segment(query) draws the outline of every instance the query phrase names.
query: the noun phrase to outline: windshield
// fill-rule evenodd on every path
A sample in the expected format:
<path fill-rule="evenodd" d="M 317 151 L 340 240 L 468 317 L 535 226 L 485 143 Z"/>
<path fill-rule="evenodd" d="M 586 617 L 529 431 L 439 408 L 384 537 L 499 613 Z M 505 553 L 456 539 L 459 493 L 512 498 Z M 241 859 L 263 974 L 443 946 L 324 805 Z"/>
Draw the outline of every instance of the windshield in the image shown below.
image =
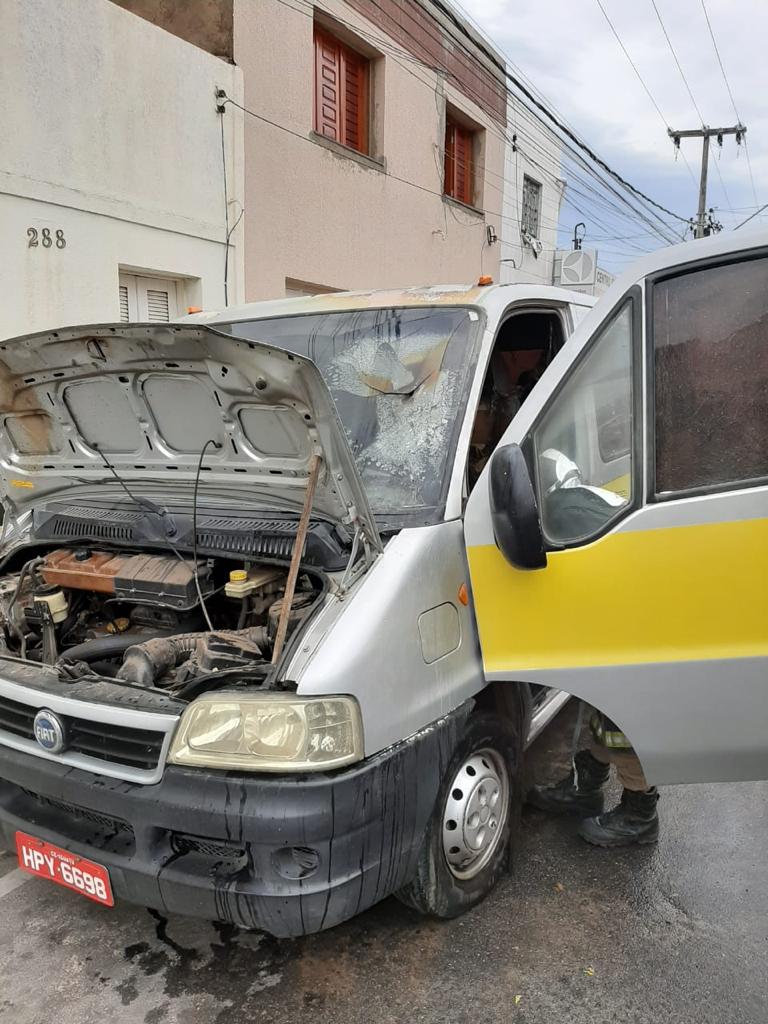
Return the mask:
<path fill-rule="evenodd" d="M 239 337 L 271 344 L 310 358 L 319 368 L 333 396 L 374 512 L 380 515 L 441 508 L 447 485 L 447 472 L 466 398 L 466 385 L 475 354 L 475 341 L 481 323 L 478 311 L 456 308 L 401 308 L 326 313 L 235 323 L 219 327 Z"/>

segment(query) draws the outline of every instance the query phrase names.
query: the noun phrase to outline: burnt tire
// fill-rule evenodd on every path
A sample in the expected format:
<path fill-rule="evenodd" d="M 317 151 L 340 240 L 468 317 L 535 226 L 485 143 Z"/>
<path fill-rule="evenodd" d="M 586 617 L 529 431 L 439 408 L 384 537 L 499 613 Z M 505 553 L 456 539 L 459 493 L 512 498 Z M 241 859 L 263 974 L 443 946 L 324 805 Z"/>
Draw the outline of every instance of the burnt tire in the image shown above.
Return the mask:
<path fill-rule="evenodd" d="M 508 868 L 518 835 L 522 794 L 520 773 L 523 750 L 523 715 L 511 719 L 482 711 L 469 719 L 443 779 L 420 853 L 415 878 L 395 895 L 400 901 L 423 914 L 444 919 L 457 917 L 481 902 Z M 491 808 L 494 789 L 499 789 L 499 798 Z M 491 827 L 496 808 L 496 831 Z M 488 830 L 495 833 L 489 839 Z M 506 772 L 506 786 L 502 777 Z"/>

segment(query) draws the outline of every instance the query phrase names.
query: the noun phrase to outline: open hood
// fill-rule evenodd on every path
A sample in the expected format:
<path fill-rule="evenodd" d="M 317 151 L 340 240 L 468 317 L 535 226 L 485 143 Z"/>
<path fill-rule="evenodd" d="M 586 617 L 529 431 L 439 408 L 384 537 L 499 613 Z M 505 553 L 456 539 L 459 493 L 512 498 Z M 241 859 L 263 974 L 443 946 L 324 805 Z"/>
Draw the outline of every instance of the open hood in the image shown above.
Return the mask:
<path fill-rule="evenodd" d="M 256 342 L 238 340 L 199 324 L 81 326 L 26 336 L 0 343 L 0 491 L 7 509 L 15 515 L 64 492 L 81 504 L 91 494 L 103 499 L 110 488 L 126 500 L 105 459 L 136 494 L 156 502 L 191 499 L 200 453 L 209 438 L 219 446 L 208 446 L 199 485 L 199 503 L 299 514 L 303 504 L 311 456 L 318 453 L 322 462 L 313 508 L 315 514 L 352 529 L 360 527 L 368 543 L 379 548 L 380 540 L 357 469 L 332 398 L 316 366 L 306 358 Z"/>

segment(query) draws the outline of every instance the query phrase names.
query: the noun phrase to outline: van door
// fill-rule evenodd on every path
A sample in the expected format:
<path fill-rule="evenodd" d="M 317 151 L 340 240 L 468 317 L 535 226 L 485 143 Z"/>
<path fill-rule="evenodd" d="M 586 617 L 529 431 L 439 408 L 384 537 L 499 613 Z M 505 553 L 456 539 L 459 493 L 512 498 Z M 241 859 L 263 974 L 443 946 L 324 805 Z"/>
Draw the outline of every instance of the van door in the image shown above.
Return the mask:
<path fill-rule="evenodd" d="M 467 502 L 465 529 L 474 603 L 487 679 L 539 682 L 579 696 L 607 714 L 630 736 L 651 783 L 768 779 L 768 249 L 697 259 L 718 248 L 699 241 L 686 248 L 687 263 L 677 251 L 612 305 L 595 330 L 576 333 L 531 396 L 528 414 L 514 421 Z M 522 559 L 516 546 L 521 537 L 530 550 Z"/>

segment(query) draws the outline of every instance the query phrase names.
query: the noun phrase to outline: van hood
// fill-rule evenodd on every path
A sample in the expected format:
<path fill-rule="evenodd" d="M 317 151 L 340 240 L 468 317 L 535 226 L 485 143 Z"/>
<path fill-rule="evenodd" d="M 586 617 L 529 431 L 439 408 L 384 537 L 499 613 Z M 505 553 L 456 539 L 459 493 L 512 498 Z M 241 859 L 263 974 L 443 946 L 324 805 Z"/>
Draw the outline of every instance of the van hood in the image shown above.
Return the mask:
<path fill-rule="evenodd" d="M 209 327 L 189 324 L 120 325 L 72 327 L 0 342 L 0 494 L 7 511 L 14 516 L 63 493 L 81 503 L 90 496 L 125 501 L 125 493 L 107 462 L 136 495 L 157 502 L 191 500 L 201 451 L 210 439 L 199 480 L 199 504 L 301 514 L 312 455 L 323 459 L 312 512 L 349 529 L 360 529 L 372 547 L 381 547 L 377 528 L 333 399 L 315 364 L 304 357 L 257 342 L 238 340 Z"/>

